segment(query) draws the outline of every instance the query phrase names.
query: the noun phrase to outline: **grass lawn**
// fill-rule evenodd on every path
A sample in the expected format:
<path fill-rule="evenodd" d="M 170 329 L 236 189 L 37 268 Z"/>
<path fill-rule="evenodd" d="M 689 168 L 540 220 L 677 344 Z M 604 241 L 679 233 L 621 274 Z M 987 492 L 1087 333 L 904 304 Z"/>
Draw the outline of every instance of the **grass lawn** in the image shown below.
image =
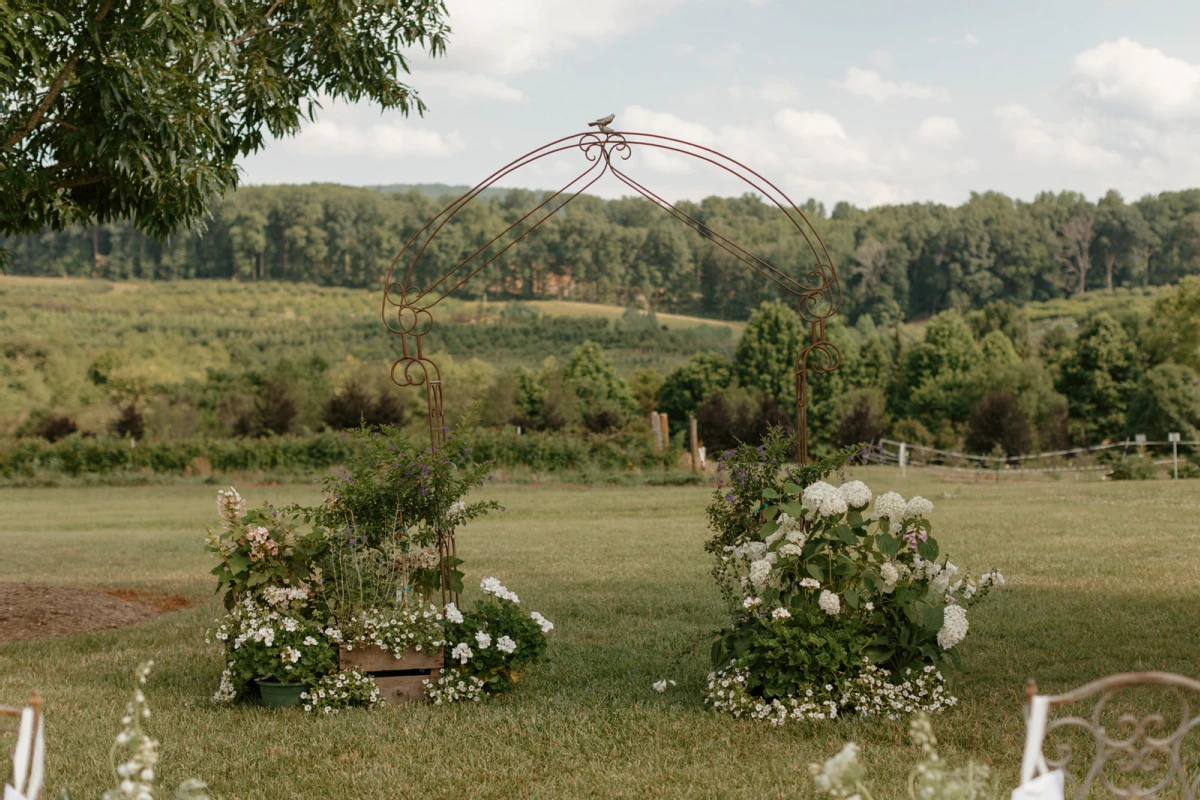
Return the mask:
<path fill-rule="evenodd" d="M 146 691 L 155 713 L 148 730 L 162 741 L 164 787 L 196 775 L 225 798 L 626 797 L 812 797 L 807 764 L 833 755 L 847 739 L 860 742 L 880 800 L 901 796 L 906 770 L 915 758 L 902 723 L 852 718 L 775 730 L 716 716 L 703 708 L 699 692 L 708 668 L 706 634 L 722 623 L 722 610 L 704 552 L 706 488 L 494 487 L 508 512 L 464 529 L 459 544 L 471 582 L 493 573 L 554 622 L 549 663 L 531 668 L 513 696 L 470 707 L 409 707 L 320 718 L 253 707 L 219 708 L 209 704 L 220 670 L 220 654 L 203 643 L 203 629 L 219 611 L 203 546 L 203 526 L 215 520 L 215 486 L 0 490 L 0 579 L 93 587 L 130 587 L 186 595 L 198 605 L 129 629 L 0 646 L 0 703 L 19 703 L 33 687 L 44 692 L 48 711 L 49 789 L 91 799 L 111 784 L 106 760 L 137 662 L 152 657 L 158 662 Z M 1015 784 L 1023 731 L 1019 712 L 1024 679 L 1035 676 L 1043 690 L 1061 690 L 1119 670 L 1161 669 L 1200 677 L 1200 493 L 1195 482 L 955 484 L 927 474 L 902 478 L 891 468 L 857 470 L 874 489 L 924 494 L 937 504 L 932 520 L 942 546 L 960 566 L 1002 569 L 1009 584 L 974 611 L 955 690 L 962 703 L 934 721 L 949 758 L 976 757 L 999 767 L 1006 786 Z M 250 503 L 314 499 L 308 486 L 240 487 Z M 679 685 L 660 696 L 650 683 L 671 676 Z"/>

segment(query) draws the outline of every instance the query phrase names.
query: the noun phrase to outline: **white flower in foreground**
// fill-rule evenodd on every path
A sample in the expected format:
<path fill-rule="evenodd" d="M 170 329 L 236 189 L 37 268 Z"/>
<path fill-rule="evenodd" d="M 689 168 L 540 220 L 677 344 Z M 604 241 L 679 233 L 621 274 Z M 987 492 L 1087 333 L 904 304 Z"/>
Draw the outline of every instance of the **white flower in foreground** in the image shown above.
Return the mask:
<path fill-rule="evenodd" d="M 801 544 L 791 543 L 787 543 L 779 548 L 778 553 L 781 556 L 800 556 L 803 552 L 803 548 Z"/>
<path fill-rule="evenodd" d="M 668 686 L 675 686 L 677 683 L 673 680 L 663 679 L 653 683 L 653 687 L 658 693 L 664 693 Z"/>
<path fill-rule="evenodd" d="M 891 562 L 885 562 L 880 568 L 880 573 L 883 583 L 882 589 L 885 593 L 894 590 L 896 584 L 900 578 L 900 575 L 896 565 Z"/>
<path fill-rule="evenodd" d="M 505 587 L 494 577 L 488 577 L 481 581 L 480 588 L 484 593 L 493 595 L 500 599 L 508 600 L 519 605 L 519 597 Z"/>
<path fill-rule="evenodd" d="M 783 620 L 791 618 L 790 610 L 780 607 L 773 610 L 772 614 L 772 618 L 776 620 Z"/>
<path fill-rule="evenodd" d="M 481 631 L 475 633 L 475 639 L 479 648 L 484 651 L 486 649 L 491 645 L 492 639 L 490 635 Z"/>
<path fill-rule="evenodd" d="M 554 624 L 538 612 L 530 612 L 530 617 L 539 625 L 544 633 L 548 633 L 554 629 Z"/>
<path fill-rule="evenodd" d="M 850 509 L 846 501 L 840 494 L 834 493 L 824 498 L 821 503 L 818 509 L 819 516 L 828 517 L 832 517 L 844 514 Z"/>
<path fill-rule="evenodd" d="M 1005 586 L 1005 581 L 1004 576 L 998 571 L 994 571 L 982 575 L 979 581 L 980 588 L 985 588 L 991 586 Z"/>
<path fill-rule="evenodd" d="M 875 499 L 875 509 L 876 517 L 881 518 L 887 518 L 892 521 L 903 519 L 907 508 L 907 504 L 901 495 L 895 492 L 888 492 Z"/>
<path fill-rule="evenodd" d="M 752 610 L 761 604 L 761 598 L 755 597 L 746 597 L 743 602 L 743 607 L 748 610 Z"/>
<path fill-rule="evenodd" d="M 874 611 L 874 606 L 873 602 L 869 601 L 864 604 L 864 609 L 869 612 Z"/>
<path fill-rule="evenodd" d="M 799 585 L 804 588 L 816 589 L 820 587 L 820 583 L 814 578 L 809 577 L 802 579 L 799 583 Z"/>
<path fill-rule="evenodd" d="M 934 510 L 934 506 L 932 502 L 920 496 L 915 496 L 908 501 L 904 515 L 904 519 L 917 519 L 928 516 Z"/>
<path fill-rule="evenodd" d="M 823 765 L 811 764 L 810 768 L 817 790 L 823 793 L 828 793 L 837 798 L 851 798 L 857 784 L 863 776 L 863 769 L 858 760 L 859 746 L 851 741 L 835 756 L 825 761 Z"/>
<path fill-rule="evenodd" d="M 516 650 L 517 646 L 516 642 L 507 635 L 499 638 L 496 643 L 497 649 L 503 653 L 510 654 Z"/>
<path fill-rule="evenodd" d="M 461 624 L 463 621 L 463 616 L 454 603 L 450 603 L 445 606 L 444 613 L 445 619 L 453 624 Z"/>
<path fill-rule="evenodd" d="M 868 486 L 861 481 L 854 480 L 843 484 L 838 488 L 838 493 L 849 507 L 861 509 L 869 505 L 872 499 L 872 493 Z"/>
<path fill-rule="evenodd" d="M 461 664 L 465 664 L 471 659 L 474 654 L 468 644 L 464 642 L 455 646 L 451 652 L 451 657 L 459 660 Z"/>
<path fill-rule="evenodd" d="M 749 572 L 749 578 L 756 588 L 760 589 L 765 585 L 771 571 L 771 562 L 765 558 L 754 562 L 750 565 Z"/>
<path fill-rule="evenodd" d="M 961 642 L 967 634 L 969 626 L 965 609 L 957 605 L 950 605 L 945 608 L 943 625 L 937 636 L 938 645 L 944 650 L 951 649 Z"/>
<path fill-rule="evenodd" d="M 839 595 L 827 590 L 823 590 L 818 601 L 819 607 L 826 613 L 830 615 L 835 615 L 840 613 L 841 607 Z"/>
<path fill-rule="evenodd" d="M 460 500 L 452 504 L 447 511 L 446 516 L 448 520 L 454 518 L 465 512 L 466 508 L 465 502 Z"/>
<path fill-rule="evenodd" d="M 805 488 L 801 496 L 801 504 L 803 509 L 811 515 L 817 513 L 823 501 L 828 497 L 837 493 L 837 489 L 828 483 L 822 482 L 817 482 Z"/>

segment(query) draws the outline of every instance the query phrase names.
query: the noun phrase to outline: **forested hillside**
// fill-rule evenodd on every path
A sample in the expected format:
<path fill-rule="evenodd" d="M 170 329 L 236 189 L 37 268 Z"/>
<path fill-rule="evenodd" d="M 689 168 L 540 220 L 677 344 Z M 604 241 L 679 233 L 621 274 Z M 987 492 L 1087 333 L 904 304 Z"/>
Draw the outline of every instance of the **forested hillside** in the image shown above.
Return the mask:
<path fill-rule="evenodd" d="M 803 208 L 827 244 L 845 287 L 844 317 L 849 323 L 866 313 L 879 325 L 924 318 L 946 309 L 972 310 L 1001 298 L 1017 304 L 1069 296 L 1100 288 L 1170 284 L 1200 271 L 1200 189 L 1149 196 L 1128 204 L 1114 191 L 1095 204 L 1072 192 L 1039 195 L 1033 202 L 1016 201 L 998 193 L 977 194 L 958 208 L 928 203 L 860 209 L 841 202 L 830 212 L 811 200 Z M 242 188 L 216 211 L 206 230 L 180 234 L 162 245 L 120 223 L 0 241 L 13 254 L 11 273 L 18 275 L 61 275 L 149 279 L 226 278 L 304 282 L 347 287 L 375 287 L 401 245 L 444 205 L 417 188 L 400 192 L 317 184 Z M 654 309 L 741 320 L 779 289 L 642 199 L 603 200 L 582 195 L 462 288 L 462 296 L 583 299 L 624 304 L 647 301 Z M 807 249 L 778 212 L 754 196 L 681 203 L 687 213 L 784 270 L 800 275 L 811 266 Z M 426 285 L 540 202 L 537 192 L 511 190 L 472 202 L 439 237 L 423 262 L 416 283 Z"/>

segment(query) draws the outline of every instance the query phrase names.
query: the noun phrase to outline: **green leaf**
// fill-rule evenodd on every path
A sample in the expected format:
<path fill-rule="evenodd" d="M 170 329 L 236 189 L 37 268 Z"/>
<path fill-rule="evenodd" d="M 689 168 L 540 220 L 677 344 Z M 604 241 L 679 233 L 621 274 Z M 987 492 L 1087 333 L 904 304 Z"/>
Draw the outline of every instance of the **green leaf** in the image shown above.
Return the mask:
<path fill-rule="evenodd" d="M 762 497 L 765 498 L 774 500 L 780 498 L 780 493 L 772 487 L 765 487 L 762 492 Z"/>
<path fill-rule="evenodd" d="M 863 651 L 872 664 L 878 664 L 883 663 L 892 658 L 895 652 L 894 649 L 874 646 L 869 646 Z"/>
<path fill-rule="evenodd" d="M 783 485 L 784 492 L 789 495 L 800 495 L 802 491 L 801 487 L 792 481 L 786 481 Z"/>
<path fill-rule="evenodd" d="M 917 546 L 917 552 L 922 558 L 928 561 L 934 561 L 937 557 L 939 553 L 939 547 L 935 539 L 930 538 L 924 542 L 919 542 Z"/>
<path fill-rule="evenodd" d="M 856 591 L 852 588 L 847 587 L 843 592 L 843 597 L 845 598 L 847 605 L 854 609 L 858 609 L 860 606 L 860 599 Z"/>
<path fill-rule="evenodd" d="M 821 566 L 814 562 L 810 562 L 807 566 L 808 573 L 814 578 L 821 582 L 825 582 L 826 576 L 824 571 Z"/>
<path fill-rule="evenodd" d="M 835 528 L 833 532 L 836 537 L 847 545 L 854 545 L 858 543 L 858 539 L 851 528 L 845 525 L 840 525 Z"/>
<path fill-rule="evenodd" d="M 804 514 L 804 510 L 801 504 L 793 501 L 781 504 L 780 508 L 791 517 L 798 520 L 802 518 Z"/>
<path fill-rule="evenodd" d="M 922 622 L 923 626 L 927 631 L 936 632 L 940 630 L 944 622 L 944 609 L 941 607 L 931 607 L 924 608 L 922 615 Z"/>
<path fill-rule="evenodd" d="M 889 533 L 880 533 L 876 540 L 879 551 L 890 559 L 895 559 L 899 551 L 899 540 Z"/>
<path fill-rule="evenodd" d="M 759 534 L 761 538 L 765 538 L 776 532 L 779 528 L 779 523 L 774 520 L 770 520 L 762 524 L 759 529 Z"/>

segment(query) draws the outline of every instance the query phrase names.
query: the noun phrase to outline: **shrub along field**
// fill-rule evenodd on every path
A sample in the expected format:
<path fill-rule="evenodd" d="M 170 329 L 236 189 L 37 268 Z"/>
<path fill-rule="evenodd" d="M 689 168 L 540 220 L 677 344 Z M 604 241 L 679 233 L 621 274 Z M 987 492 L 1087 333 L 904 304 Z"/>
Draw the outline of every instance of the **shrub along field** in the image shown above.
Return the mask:
<path fill-rule="evenodd" d="M 464 528 L 459 540 L 473 603 L 480 578 L 495 575 L 520 595 L 524 606 L 554 620 L 549 662 L 531 668 L 512 696 L 465 707 L 404 707 L 321 718 L 251 706 L 220 708 L 209 704 L 222 666 L 218 648 L 204 645 L 203 630 L 220 611 L 201 528 L 217 521 L 214 487 L 178 485 L 136 488 L 0 489 L 0 579 L 99 588 L 121 587 L 184 595 L 196 605 L 129 629 L 0 645 L 0 703 L 17 703 L 36 687 L 47 697 L 50 789 L 69 788 L 73 796 L 96 796 L 110 784 L 106 761 L 136 664 L 149 657 L 158 663 L 146 689 L 154 714 L 146 726 L 163 743 L 162 786 L 194 775 L 208 781 L 217 796 L 242 798 L 343 797 L 814 797 L 807 765 L 835 754 L 847 739 L 860 743 L 878 797 L 900 797 L 907 768 L 918 759 L 901 722 L 850 718 L 773 730 L 706 712 L 699 695 L 708 667 L 709 636 L 725 619 L 704 547 L 707 488 L 490 487 L 508 511 Z M 960 706 L 933 719 L 947 759 L 974 757 L 997 766 L 1007 787 L 1015 784 L 1023 732 L 1020 711 L 1023 682 L 1032 675 L 1043 690 L 1059 691 L 1120 670 L 1161 669 L 1200 678 L 1200 499 L 1187 482 L 961 484 L 874 466 L 853 472 L 877 490 L 922 495 L 934 501 L 933 530 L 955 563 L 975 569 L 998 568 L 1008 583 L 972 613 L 964 670 L 953 679 Z M 314 500 L 312 486 L 239 486 L 250 504 Z M 650 684 L 669 677 L 679 683 L 660 696 Z"/>

